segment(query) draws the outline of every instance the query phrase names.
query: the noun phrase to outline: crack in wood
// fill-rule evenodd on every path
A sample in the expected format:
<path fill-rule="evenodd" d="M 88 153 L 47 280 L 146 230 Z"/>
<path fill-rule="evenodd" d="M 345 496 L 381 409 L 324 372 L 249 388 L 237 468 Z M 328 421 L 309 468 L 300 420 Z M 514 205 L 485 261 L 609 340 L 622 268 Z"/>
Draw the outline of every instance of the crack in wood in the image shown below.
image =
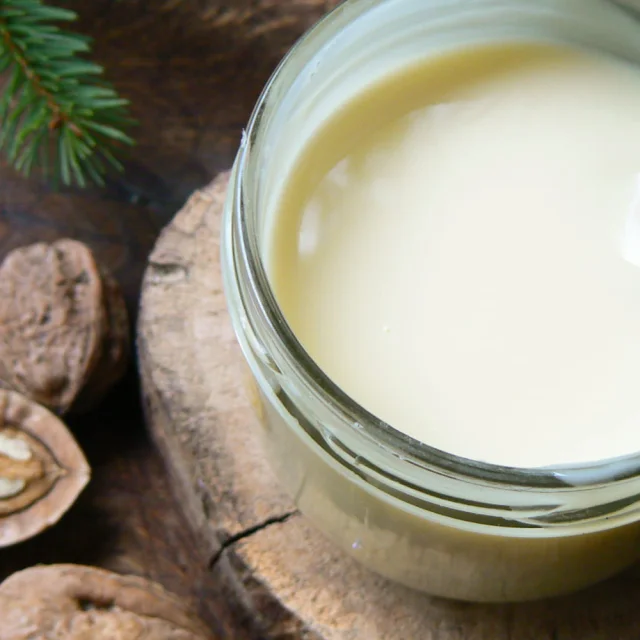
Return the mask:
<path fill-rule="evenodd" d="M 247 528 L 229 537 L 223 542 L 218 550 L 211 558 L 208 563 L 209 570 L 213 570 L 225 551 L 239 541 L 252 536 L 261 531 L 273 525 L 285 523 L 294 516 L 300 515 L 299 510 L 295 509 L 282 515 L 269 518 L 257 524 Z"/>

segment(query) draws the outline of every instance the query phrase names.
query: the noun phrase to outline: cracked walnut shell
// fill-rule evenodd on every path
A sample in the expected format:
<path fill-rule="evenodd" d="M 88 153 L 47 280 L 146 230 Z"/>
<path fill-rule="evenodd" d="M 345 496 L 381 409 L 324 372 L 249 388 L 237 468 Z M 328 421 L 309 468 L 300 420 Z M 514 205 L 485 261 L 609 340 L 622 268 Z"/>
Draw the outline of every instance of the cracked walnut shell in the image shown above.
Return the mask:
<path fill-rule="evenodd" d="M 41 532 L 58 521 L 74 502 L 86 485 L 90 477 L 90 469 L 79 447 L 63 423 L 48 410 L 15 392 L 0 390 L 0 547 L 5 547 L 27 539 Z"/>
<path fill-rule="evenodd" d="M 214 640 L 213 636 L 196 616 L 175 596 L 167 592 L 159 585 L 137 577 L 120 575 L 99 569 L 75 565 L 51 565 L 34 567 L 12 575 L 0 585 L 0 640 L 30 640 L 34 638 L 46 640 Z"/>
<path fill-rule="evenodd" d="M 129 349 L 128 321 L 125 306 L 117 284 L 96 262 L 88 246 L 74 240 L 62 239 L 51 244 L 39 243 L 17 249 L 9 253 L 0 267 L 0 386 L 17 391 L 61 415 L 73 408 L 86 409 L 94 405 L 123 373 L 126 367 Z"/>

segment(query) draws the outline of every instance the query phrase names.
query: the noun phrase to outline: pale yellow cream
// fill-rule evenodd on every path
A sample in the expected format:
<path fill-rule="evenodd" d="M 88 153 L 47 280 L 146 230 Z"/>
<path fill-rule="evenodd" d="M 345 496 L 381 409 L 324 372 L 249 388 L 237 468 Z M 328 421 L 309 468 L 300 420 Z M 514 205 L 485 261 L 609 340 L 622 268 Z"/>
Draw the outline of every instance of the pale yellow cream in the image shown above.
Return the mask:
<path fill-rule="evenodd" d="M 464 457 L 513 466 L 542 466 L 593 460 L 640 451 L 640 200 L 640 72 L 636 67 L 598 55 L 552 45 L 507 44 L 440 55 L 377 84 L 337 111 L 306 145 L 281 197 L 266 264 L 280 306 L 298 339 L 331 379 L 368 410 L 397 429 L 429 445 Z"/>

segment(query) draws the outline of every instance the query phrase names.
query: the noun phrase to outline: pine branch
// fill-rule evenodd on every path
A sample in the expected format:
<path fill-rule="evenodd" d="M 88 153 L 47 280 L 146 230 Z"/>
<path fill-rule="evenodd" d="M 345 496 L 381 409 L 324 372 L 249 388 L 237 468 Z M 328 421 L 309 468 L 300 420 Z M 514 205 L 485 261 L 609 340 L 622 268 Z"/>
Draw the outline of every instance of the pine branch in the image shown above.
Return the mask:
<path fill-rule="evenodd" d="M 15 167 L 27 176 L 35 165 L 65 184 L 85 185 L 91 182 L 102 184 L 104 176 L 109 167 L 121 170 L 122 166 L 117 159 L 118 152 L 134 142 L 124 131 L 133 123 L 128 114 L 128 101 L 118 96 L 113 87 L 102 78 L 103 68 L 83 58 L 90 48 L 90 39 L 61 29 L 54 23 L 75 21 L 78 16 L 72 11 L 46 5 L 40 0 L 0 0 L 0 73 L 6 74 L 7 80 L 0 98 L 0 148 Z"/>

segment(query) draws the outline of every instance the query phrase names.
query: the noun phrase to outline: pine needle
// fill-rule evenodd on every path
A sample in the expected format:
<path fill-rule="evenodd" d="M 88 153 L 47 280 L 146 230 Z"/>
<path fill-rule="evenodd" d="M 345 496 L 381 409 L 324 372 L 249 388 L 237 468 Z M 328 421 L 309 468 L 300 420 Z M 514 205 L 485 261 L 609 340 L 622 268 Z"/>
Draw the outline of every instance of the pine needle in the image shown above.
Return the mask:
<path fill-rule="evenodd" d="M 122 169 L 116 157 L 123 148 L 134 144 L 126 131 L 133 123 L 128 113 L 128 101 L 120 97 L 111 85 L 102 78 L 103 68 L 82 57 L 90 50 L 90 39 L 61 29 L 55 23 L 75 21 L 78 16 L 72 11 L 47 5 L 41 0 L 0 0 L 0 71 L 7 79 L 0 100 L 0 148 L 13 166 L 27 176 L 35 166 L 46 172 L 52 166 L 52 178 L 68 185 L 85 186 L 90 183 L 102 184 L 108 165 Z"/>

